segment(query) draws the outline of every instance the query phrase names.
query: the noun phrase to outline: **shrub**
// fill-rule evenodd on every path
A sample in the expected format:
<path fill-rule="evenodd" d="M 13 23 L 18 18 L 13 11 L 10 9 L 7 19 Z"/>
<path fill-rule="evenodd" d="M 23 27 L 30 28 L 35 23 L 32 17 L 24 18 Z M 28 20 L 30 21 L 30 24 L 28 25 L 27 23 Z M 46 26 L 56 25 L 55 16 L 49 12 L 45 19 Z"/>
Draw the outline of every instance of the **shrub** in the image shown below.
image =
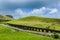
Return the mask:
<path fill-rule="evenodd" d="M 54 33 L 53 36 L 53 38 L 58 39 L 59 37 L 60 36 L 56 33 Z"/>

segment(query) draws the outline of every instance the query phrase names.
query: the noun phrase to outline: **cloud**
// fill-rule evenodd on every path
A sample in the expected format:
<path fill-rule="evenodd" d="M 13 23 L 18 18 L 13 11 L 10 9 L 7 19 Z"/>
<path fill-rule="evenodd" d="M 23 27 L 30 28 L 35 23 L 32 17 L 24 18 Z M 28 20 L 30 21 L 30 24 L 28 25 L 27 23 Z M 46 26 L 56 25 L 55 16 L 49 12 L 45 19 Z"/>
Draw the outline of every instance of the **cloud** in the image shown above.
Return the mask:
<path fill-rule="evenodd" d="M 16 9 L 15 12 L 16 13 L 20 15 L 22 17 L 26 16 L 25 15 L 25 11 L 24 13 L 21 9 Z"/>
<path fill-rule="evenodd" d="M 22 8 L 32 9 L 36 9 L 44 6 L 50 6 L 54 3 L 56 3 L 56 0 L 51 0 L 53 1 L 49 0 L 0 0 L 0 4 L 2 4 L 0 6 L 4 8 L 2 9 L 6 9 L 7 11 L 7 9 L 11 10 L 15 10 L 15 9 L 19 8 L 23 9 Z M 53 4 L 52 8 L 54 6 Z M 57 1 L 58 1 L 59 0 L 57 0 Z"/>
<path fill-rule="evenodd" d="M 39 9 L 34 9 L 32 12 L 32 14 L 42 14 L 46 12 L 47 8 L 45 7 L 43 7 Z"/>
<path fill-rule="evenodd" d="M 54 14 L 57 13 L 58 9 L 60 10 L 59 8 L 60 8 L 60 0 L 0 0 L 0 12 L 4 14 L 13 14 L 13 15 L 17 15 L 18 16 L 19 15 L 19 16 L 22 16 L 22 17 L 29 16 L 29 15 L 37 15 L 38 16 L 39 15 L 40 16 L 42 14 L 43 16 L 45 14 L 47 15 L 47 14 Z M 27 9 L 29 12 L 26 12 Z M 57 5 L 59 5 L 59 8 L 58 7 Z M 58 9 L 56 9 L 57 7 Z M 23 10 L 25 10 L 24 12 Z M 13 13 L 14 11 L 15 13 Z M 10 10 L 8 11 L 8 10 Z M 1 11 L 2 11 L 2 12 Z M 5 12 L 6 11 L 6 12 Z M 10 11 L 10 12 L 9 11 Z"/>
<path fill-rule="evenodd" d="M 54 14 L 58 12 L 58 9 L 54 8 L 52 8 L 42 7 L 39 9 L 34 9 L 32 12 L 32 14 L 43 14 L 47 12 L 49 14 Z"/>
<path fill-rule="evenodd" d="M 15 10 L 15 14 L 16 13 L 22 17 L 24 17 L 34 15 L 39 15 L 43 14 L 41 15 L 46 14 L 46 12 L 49 14 L 54 14 L 58 12 L 59 11 L 55 8 L 52 8 L 42 7 L 38 9 L 33 9 L 32 11 L 26 12 L 21 9 L 20 8 Z M 50 12 L 47 12 L 48 11 Z"/>
<path fill-rule="evenodd" d="M 36 15 L 40 14 L 44 14 L 47 10 L 47 8 L 45 7 L 43 7 L 39 9 L 33 9 L 32 11 L 26 12 L 21 9 L 16 9 L 15 12 L 16 13 L 23 17 L 33 15 L 34 15 L 38 14 Z"/>
<path fill-rule="evenodd" d="M 37 0 L 0 0 L 0 6 L 4 8 L 5 10 L 9 9 L 10 10 L 14 10 L 18 8 L 22 8 L 20 9 L 25 8 L 30 9 L 39 8 L 45 5 L 43 1 L 43 3 Z"/>
<path fill-rule="evenodd" d="M 54 14 L 58 12 L 59 11 L 55 8 L 51 9 L 49 13 L 52 14 Z"/>
<path fill-rule="evenodd" d="M 51 6 L 52 7 L 57 3 L 60 3 L 60 0 L 0 0 L 0 6 L 4 7 L 3 8 L 7 9 L 11 9 L 12 11 L 12 9 L 23 8 L 29 8 L 33 9 L 36 8 L 34 9 L 39 8 L 45 6 Z M 2 5 L 3 5 L 4 6 L 2 6 Z M 60 5 L 60 4 L 59 4 L 59 5 Z"/>

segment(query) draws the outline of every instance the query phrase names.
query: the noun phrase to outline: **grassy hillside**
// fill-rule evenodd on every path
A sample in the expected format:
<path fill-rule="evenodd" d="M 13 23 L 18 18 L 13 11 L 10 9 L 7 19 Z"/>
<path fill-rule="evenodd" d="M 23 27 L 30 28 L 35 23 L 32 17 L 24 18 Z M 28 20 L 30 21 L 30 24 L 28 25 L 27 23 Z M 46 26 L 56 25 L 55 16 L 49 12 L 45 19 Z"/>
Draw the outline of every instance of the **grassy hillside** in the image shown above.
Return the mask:
<path fill-rule="evenodd" d="M 35 16 L 31 16 L 27 17 L 19 19 L 19 20 L 30 21 L 38 21 L 50 23 L 60 23 L 60 19 L 54 18 L 47 18 Z"/>
<path fill-rule="evenodd" d="M 13 19 L 9 17 L 4 15 L 0 15 L 0 22 L 9 21 L 7 20 L 11 20 Z"/>
<path fill-rule="evenodd" d="M 29 33 L 23 32 L 18 32 L 10 28 L 7 28 L 1 25 L 0 26 L 0 40 L 56 40 L 54 39 L 49 37 L 38 35 Z"/>
<path fill-rule="evenodd" d="M 49 26 L 50 26 L 50 29 L 60 30 L 60 19 L 48 18 L 39 17 L 35 16 L 28 16 L 30 17 L 20 18 L 20 19 L 8 22 L 8 23 L 21 25 L 32 26 L 36 27 L 45 28 Z"/>

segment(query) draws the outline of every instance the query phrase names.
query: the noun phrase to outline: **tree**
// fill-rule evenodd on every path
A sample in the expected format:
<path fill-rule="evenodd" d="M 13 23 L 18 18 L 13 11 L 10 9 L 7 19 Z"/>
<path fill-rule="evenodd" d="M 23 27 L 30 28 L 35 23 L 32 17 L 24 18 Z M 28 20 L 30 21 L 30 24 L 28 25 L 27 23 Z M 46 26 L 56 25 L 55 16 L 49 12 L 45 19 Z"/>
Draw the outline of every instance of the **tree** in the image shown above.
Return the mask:
<path fill-rule="evenodd" d="M 5 15 L 11 18 L 13 18 L 13 16 L 11 15 Z"/>

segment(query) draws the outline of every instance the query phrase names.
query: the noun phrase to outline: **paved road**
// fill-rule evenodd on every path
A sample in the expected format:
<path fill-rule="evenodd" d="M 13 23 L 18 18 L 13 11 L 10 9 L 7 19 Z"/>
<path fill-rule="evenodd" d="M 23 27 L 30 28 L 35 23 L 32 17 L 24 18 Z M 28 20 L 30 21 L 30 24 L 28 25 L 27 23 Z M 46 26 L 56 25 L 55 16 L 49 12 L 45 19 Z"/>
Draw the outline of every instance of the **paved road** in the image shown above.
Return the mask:
<path fill-rule="evenodd" d="M 25 30 L 18 28 L 7 25 L 1 24 L 0 25 L 2 25 L 6 27 L 14 29 L 18 31 L 29 32 L 30 33 L 39 34 L 45 36 L 49 36 L 50 37 L 54 34 L 52 33 L 40 32 L 35 31 Z M 59 35 L 60 37 L 60 34 Z"/>

